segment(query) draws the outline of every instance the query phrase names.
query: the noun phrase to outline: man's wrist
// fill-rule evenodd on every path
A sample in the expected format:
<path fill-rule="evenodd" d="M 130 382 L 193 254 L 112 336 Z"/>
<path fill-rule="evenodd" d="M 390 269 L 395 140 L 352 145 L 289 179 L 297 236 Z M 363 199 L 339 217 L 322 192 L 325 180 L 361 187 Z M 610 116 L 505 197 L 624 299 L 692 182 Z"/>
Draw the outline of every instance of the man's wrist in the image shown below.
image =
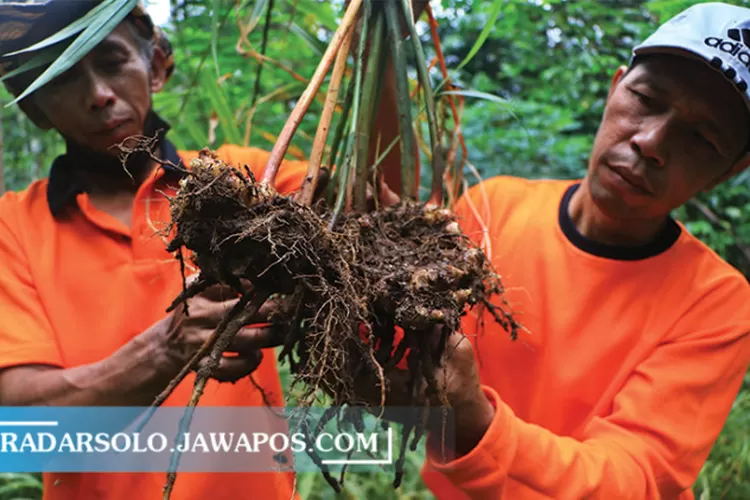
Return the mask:
<path fill-rule="evenodd" d="M 435 441 L 439 441 L 438 448 L 442 448 L 443 443 L 451 449 L 451 460 L 457 459 L 471 452 L 480 442 L 489 428 L 495 416 L 495 408 L 479 387 L 478 392 L 469 398 L 463 398 L 461 402 L 454 402 L 450 410 L 448 421 L 444 421 L 437 413 L 433 413 L 429 427 L 431 435 Z M 443 442 L 443 438 L 450 436 L 449 441 Z"/>
<path fill-rule="evenodd" d="M 455 424 L 456 428 L 455 433 L 455 451 L 458 457 L 465 455 L 472 451 L 479 443 L 486 433 L 490 426 L 495 415 L 495 408 L 480 389 L 477 395 L 469 401 L 455 407 L 454 412 Z"/>
<path fill-rule="evenodd" d="M 147 353 L 149 375 L 146 377 L 158 385 L 164 382 L 165 385 L 178 373 L 182 365 L 182 361 L 181 357 L 176 355 L 169 342 L 171 320 L 167 318 L 157 323 L 133 340 L 141 346 L 136 351 L 142 351 Z"/>

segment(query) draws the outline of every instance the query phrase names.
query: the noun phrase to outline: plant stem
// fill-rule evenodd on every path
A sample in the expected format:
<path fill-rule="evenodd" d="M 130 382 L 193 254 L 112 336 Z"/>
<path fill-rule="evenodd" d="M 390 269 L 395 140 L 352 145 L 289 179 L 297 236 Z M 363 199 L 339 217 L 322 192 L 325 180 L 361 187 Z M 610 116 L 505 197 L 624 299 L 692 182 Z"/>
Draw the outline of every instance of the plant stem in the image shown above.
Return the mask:
<path fill-rule="evenodd" d="M 359 34 L 357 53 L 357 58 L 355 62 L 354 81 L 352 119 L 351 129 L 345 141 L 345 146 L 342 151 L 341 174 L 338 180 L 338 193 L 331 219 L 329 223 L 329 229 L 333 228 L 339 215 L 343 209 L 348 190 L 351 167 L 351 162 L 348 156 L 349 147 L 352 147 L 352 136 L 356 134 L 357 120 L 361 103 L 362 82 L 365 69 L 365 58 L 367 41 L 370 29 L 369 25 L 372 9 L 372 4 L 371 0 L 365 0 L 364 11 L 361 30 Z"/>
<path fill-rule="evenodd" d="M 319 64 L 308 86 L 289 117 L 272 150 L 261 182 L 268 185 L 273 185 L 279 168 L 295 132 L 317 93 L 347 34 L 353 25 L 363 0 L 352 0 L 341 22 Z"/>
<path fill-rule="evenodd" d="M 269 0 L 263 33 L 261 49 L 261 55 L 266 56 L 269 30 L 271 22 L 274 5 L 274 0 Z M 251 108 L 255 105 L 261 89 L 261 78 L 264 64 L 259 61 L 256 75 L 253 96 L 251 102 Z"/>
<path fill-rule="evenodd" d="M 461 186 L 462 175 L 464 166 L 468 156 L 468 150 L 465 141 L 461 125 L 461 117 L 462 113 L 457 110 L 453 94 L 448 96 L 454 120 L 455 133 L 454 142 L 456 137 L 460 143 L 462 151 L 462 159 L 460 164 L 455 169 L 455 175 L 449 175 L 449 180 L 452 176 L 452 192 L 450 196 L 453 200 L 457 199 Z M 426 10 L 431 31 L 433 42 L 442 74 L 446 82 L 447 91 L 453 88 L 448 72 L 438 32 L 438 24 L 434 16 L 430 5 L 428 4 Z M 450 171 L 455 157 L 455 149 L 452 145 L 453 154 L 448 154 L 447 167 Z M 461 106 L 463 106 L 463 99 L 461 99 Z"/>
<path fill-rule="evenodd" d="M 338 53 L 329 85 L 326 101 L 317 130 L 308 164 L 308 171 L 302 185 L 298 202 L 307 206 L 311 206 L 318 181 L 320 166 L 334 112 L 337 102 L 339 90 L 343 77 L 354 29 L 350 28 Z"/>
<path fill-rule="evenodd" d="M 415 184 L 415 140 L 412 125 L 411 100 L 408 81 L 406 57 L 404 51 L 404 41 L 399 20 L 398 0 L 388 0 L 385 4 L 385 10 L 388 26 L 387 35 L 389 39 L 393 61 L 399 121 L 399 131 L 401 139 L 401 166 L 402 196 L 406 197 L 417 192 Z"/>
<path fill-rule="evenodd" d="M 370 136 L 373 123 L 373 116 L 378 93 L 378 87 L 380 82 L 384 40 L 384 23 L 382 11 L 374 12 L 375 24 L 372 33 L 372 47 L 368 57 L 366 77 L 363 88 L 362 97 L 362 103 L 366 108 L 360 111 L 359 115 L 355 115 L 357 122 L 355 150 L 355 183 L 353 191 L 353 208 L 358 211 L 363 212 L 367 210 L 367 182 L 369 178 L 368 171 Z"/>
<path fill-rule="evenodd" d="M 340 148 L 346 150 L 346 143 L 344 135 L 352 106 L 356 79 L 352 78 L 348 86 L 340 120 L 337 126 L 332 143 L 329 159 L 329 163 L 332 169 L 336 164 Z M 356 62 L 354 71 L 357 71 Z M 332 179 L 336 175 L 332 173 Z"/>
<path fill-rule="evenodd" d="M 433 171 L 432 176 L 432 189 L 428 203 L 432 205 L 443 205 L 443 186 L 444 162 L 439 134 L 438 135 L 433 92 L 423 50 L 411 13 L 410 0 L 401 0 L 404 14 L 406 18 L 417 61 L 417 70 L 424 94 L 431 142 Z"/>
<path fill-rule="evenodd" d="M 338 185 L 347 181 L 341 181 L 342 177 L 348 176 L 348 168 L 350 152 L 351 151 L 349 138 L 351 134 L 348 132 L 341 142 L 343 142 L 340 153 L 337 153 L 338 158 L 331 156 L 331 163 L 337 165 L 337 170 L 332 173 L 332 177 L 329 183 L 327 197 L 329 203 L 333 204 L 336 197 L 341 195 L 341 191 L 336 189 Z M 347 126 L 348 124 L 350 129 L 353 125 L 349 122 L 347 117 Z"/>

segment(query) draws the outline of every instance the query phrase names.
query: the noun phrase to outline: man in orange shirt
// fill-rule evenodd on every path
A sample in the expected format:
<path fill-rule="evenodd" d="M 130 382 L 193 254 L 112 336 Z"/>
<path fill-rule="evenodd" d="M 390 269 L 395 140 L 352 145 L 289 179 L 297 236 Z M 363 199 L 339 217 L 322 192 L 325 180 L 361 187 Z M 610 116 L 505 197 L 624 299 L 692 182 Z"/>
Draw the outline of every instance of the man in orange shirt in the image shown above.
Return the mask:
<path fill-rule="evenodd" d="M 171 48 L 140 5 L 133 0 L 119 0 L 128 15 L 86 54 L 56 78 L 27 96 L 22 93 L 46 67 L 16 73 L 5 81 L 26 114 L 42 129 L 54 129 L 66 140 L 66 153 L 55 160 L 48 178 L 34 182 L 24 191 L 0 197 L 0 404 L 6 406 L 148 406 L 215 329 L 219 321 L 238 299 L 225 289 L 214 288 L 190 300 L 188 317 L 181 307 L 169 315 L 164 312 L 183 287 L 180 265 L 159 235 L 171 218 L 166 195 L 174 195 L 180 176 L 176 168 L 161 168 L 145 153 L 130 154 L 124 169 L 114 146 L 133 136 L 156 137 L 155 155 L 168 163 L 189 165 L 197 151 L 177 151 L 165 137 L 169 127 L 152 109 L 152 94 L 163 88 L 174 67 Z M 267 398 L 273 406 L 285 405 L 274 355 L 261 356 L 262 349 L 270 346 L 276 325 L 262 328 L 246 328 L 239 333 L 204 392 L 201 406 L 262 406 Z M 91 11 L 101 0 L 53 0 L 33 3 L 0 3 L 0 53 L 8 54 L 41 41 Z M 44 474 L 44 496 L 50 499 L 95 498 L 160 498 L 165 474 L 52 474 Z M 291 498 L 292 474 L 181 474 L 177 480 L 172 499 L 230 498 Z M 217 149 L 218 156 L 233 165 L 247 165 L 259 179 L 270 154 L 264 150 L 227 145 Z M 297 191 L 307 170 L 306 162 L 285 161 L 275 182 L 280 193 Z M 193 374 L 184 380 L 165 403 L 169 406 L 186 406 L 195 380 Z M 31 58 L 24 55 L 2 59 L 2 74 L 9 75 Z M 388 104 L 393 102 L 390 89 L 385 89 L 381 109 L 387 109 L 380 121 L 388 122 Z M 397 128 L 377 126 L 389 144 Z M 266 325 L 270 307 L 264 308 L 256 321 Z M 388 158 L 398 158 L 398 146 Z"/>
<path fill-rule="evenodd" d="M 455 437 L 448 460 L 442 459 L 439 421 L 428 436 L 428 457 L 422 476 L 439 499 L 693 499 L 691 487 L 723 426 L 741 385 L 750 361 L 750 288 L 747 279 L 684 229 L 669 213 L 703 190 L 707 190 L 745 169 L 750 163 L 750 9 L 713 3 L 696 5 L 667 22 L 634 51 L 633 63 L 615 72 L 585 178 L 576 182 L 496 177 L 473 188 L 455 206 L 464 231 L 491 253 L 491 260 L 504 279 L 507 300 L 525 330 L 514 343 L 489 313 L 466 316 L 462 333 L 452 335 L 456 349 L 440 373 L 455 420 Z M 393 407 L 410 403 L 403 398 L 402 372 L 391 373 Z"/>

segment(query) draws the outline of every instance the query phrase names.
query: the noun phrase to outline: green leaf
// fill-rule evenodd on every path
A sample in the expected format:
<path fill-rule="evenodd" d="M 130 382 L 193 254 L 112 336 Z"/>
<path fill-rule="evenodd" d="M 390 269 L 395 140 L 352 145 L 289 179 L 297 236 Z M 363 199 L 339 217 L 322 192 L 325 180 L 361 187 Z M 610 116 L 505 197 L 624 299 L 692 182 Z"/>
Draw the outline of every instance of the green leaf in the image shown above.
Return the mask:
<path fill-rule="evenodd" d="M 217 78 L 219 78 L 220 74 L 218 54 L 217 45 L 218 47 L 219 15 L 220 0 L 213 0 L 212 5 L 212 25 L 211 48 Z"/>
<path fill-rule="evenodd" d="M 228 101 L 222 89 L 214 78 L 206 70 L 201 73 L 201 88 L 206 91 L 213 107 L 218 116 L 220 125 L 226 140 L 233 144 L 242 144 L 243 138 L 240 130 L 235 121 L 235 119 Z"/>
<path fill-rule="evenodd" d="M 308 33 L 305 29 L 301 27 L 295 22 L 290 25 L 290 31 L 297 36 L 310 48 L 318 55 L 322 55 L 326 49 L 326 45 L 321 42 L 317 39 Z"/>
<path fill-rule="evenodd" d="M 457 71 L 461 69 L 469 63 L 475 56 L 488 38 L 494 27 L 497 19 L 500 13 L 501 7 L 505 0 L 495 0 L 491 7 L 490 14 L 490 18 L 466 57 L 455 69 Z"/>
<path fill-rule="evenodd" d="M 452 91 L 445 91 L 440 93 L 439 95 L 456 95 L 460 96 L 476 98 L 485 100 L 504 105 L 505 106 L 510 106 L 510 101 L 495 95 L 484 92 L 473 90 L 454 90 Z"/>
<path fill-rule="evenodd" d="M 53 48 L 55 47 L 43 50 L 26 61 L 18 67 L 2 76 L 0 81 L 4 81 L 17 75 L 38 68 L 55 60 L 63 51 L 63 47 Z"/>
<path fill-rule="evenodd" d="M 16 479 L 0 487 L 0 496 L 4 497 L 16 493 L 29 489 L 41 491 L 43 485 L 33 478 L 24 478 L 22 479 Z"/>
<path fill-rule="evenodd" d="M 335 16 L 325 1 L 321 3 L 308 0 L 289 0 L 293 5 L 296 1 L 296 8 L 298 12 L 301 12 L 320 23 L 324 27 L 332 32 L 336 30 L 338 26 L 338 22 Z"/>
<path fill-rule="evenodd" d="M 191 119 L 187 119 L 182 122 L 182 124 L 185 128 L 188 134 L 197 148 L 208 143 L 208 138 L 206 133 L 198 126 L 196 121 Z"/>
<path fill-rule="evenodd" d="M 91 10 L 83 17 L 74 21 L 66 27 L 43 40 L 26 48 L 6 54 L 4 56 L 12 56 L 41 49 L 50 46 L 68 38 L 84 30 L 90 24 L 91 20 L 96 18 L 101 12 L 107 8 L 109 2 L 102 2 Z"/>
<path fill-rule="evenodd" d="M 742 213 L 740 209 L 736 207 L 730 207 L 726 208 L 726 213 L 729 218 L 737 220 L 741 219 L 742 215 Z"/>
<path fill-rule="evenodd" d="M 137 0 L 106 0 L 101 4 L 102 8 L 89 21 L 89 25 L 66 49 L 56 61 L 25 90 L 15 99 L 9 103 L 6 107 L 16 103 L 69 69 L 91 50 L 117 26 L 137 4 Z"/>
<path fill-rule="evenodd" d="M 255 5 L 246 23 L 246 27 L 248 31 L 248 34 L 252 32 L 257 25 L 262 15 L 268 4 L 268 0 L 256 0 Z M 250 0 L 244 0 L 242 4 L 237 8 L 240 12 L 245 9 L 250 2 Z"/>

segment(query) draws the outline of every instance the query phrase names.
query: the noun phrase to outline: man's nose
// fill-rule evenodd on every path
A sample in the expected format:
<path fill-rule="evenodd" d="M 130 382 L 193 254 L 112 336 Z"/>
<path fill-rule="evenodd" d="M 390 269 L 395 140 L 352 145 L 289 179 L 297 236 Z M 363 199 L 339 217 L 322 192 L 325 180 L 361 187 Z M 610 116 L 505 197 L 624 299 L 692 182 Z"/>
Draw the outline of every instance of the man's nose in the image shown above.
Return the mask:
<path fill-rule="evenodd" d="M 642 123 L 637 133 L 632 136 L 631 145 L 643 156 L 659 167 L 664 166 L 668 160 L 668 144 L 670 129 L 669 117 L 652 117 Z"/>
<path fill-rule="evenodd" d="M 91 76 L 89 83 L 88 109 L 94 111 L 113 105 L 116 100 L 116 95 L 111 86 L 103 78 L 96 76 Z"/>

